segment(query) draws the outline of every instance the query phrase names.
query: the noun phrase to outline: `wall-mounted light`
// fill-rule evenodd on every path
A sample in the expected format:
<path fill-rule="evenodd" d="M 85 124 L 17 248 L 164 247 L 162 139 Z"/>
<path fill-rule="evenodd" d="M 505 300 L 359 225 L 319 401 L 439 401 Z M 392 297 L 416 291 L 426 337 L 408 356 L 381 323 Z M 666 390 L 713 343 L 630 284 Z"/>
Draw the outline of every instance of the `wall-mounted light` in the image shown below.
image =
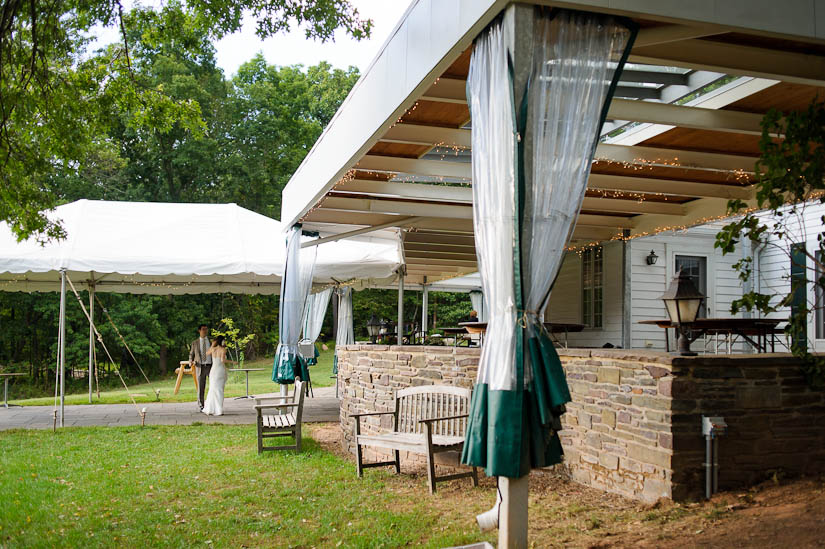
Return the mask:
<path fill-rule="evenodd" d="M 656 255 L 654 250 L 651 250 L 650 254 L 646 256 L 646 259 L 647 265 L 655 265 L 658 259 L 658 256 Z"/>

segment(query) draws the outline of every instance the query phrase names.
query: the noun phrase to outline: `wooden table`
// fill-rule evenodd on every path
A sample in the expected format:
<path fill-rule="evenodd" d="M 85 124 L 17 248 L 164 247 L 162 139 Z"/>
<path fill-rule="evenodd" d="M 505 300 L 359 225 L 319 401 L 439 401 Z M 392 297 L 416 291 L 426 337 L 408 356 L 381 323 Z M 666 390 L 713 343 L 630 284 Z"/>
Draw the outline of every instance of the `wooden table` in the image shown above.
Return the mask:
<path fill-rule="evenodd" d="M 565 340 L 563 346 L 557 338 L 553 337 L 554 342 L 565 348 L 568 348 L 568 334 L 571 332 L 580 332 L 586 327 L 582 324 L 564 323 L 547 322 L 543 324 L 545 328 L 551 335 L 565 333 Z M 487 322 L 463 322 L 458 324 L 466 329 L 468 333 L 478 333 L 482 336 L 481 340 L 483 343 L 483 336 L 486 332 L 487 326 Z"/>
<path fill-rule="evenodd" d="M 8 402 L 8 385 L 10 378 L 15 377 L 22 376 L 26 376 L 26 373 L 4 373 L 0 372 L 0 377 L 3 377 L 4 381 L 4 407 L 8 408 L 11 406 L 20 406 L 15 404 L 10 405 Z"/>
<path fill-rule="evenodd" d="M 438 328 L 443 334 L 448 336 L 452 336 L 454 340 L 454 346 L 458 346 L 459 340 L 468 334 L 468 330 L 463 325 L 459 327 L 450 327 Z"/>
<path fill-rule="evenodd" d="M 698 318 L 690 326 L 691 342 L 701 336 L 723 336 L 726 342 L 727 352 L 731 353 L 735 340 L 740 337 L 756 349 L 757 353 L 767 353 L 770 343 L 770 352 L 775 352 L 775 336 L 785 331 L 776 327 L 780 324 L 788 319 L 721 318 Z M 665 330 L 666 350 L 670 351 L 667 330 L 676 326 L 668 319 L 652 319 L 638 322 L 642 324 L 655 325 Z M 719 353 L 718 341 L 715 346 L 715 352 Z"/>
<path fill-rule="evenodd" d="M 184 374 L 191 374 L 194 381 L 195 389 L 197 394 L 198 388 L 197 368 L 188 361 L 179 361 L 179 367 L 175 371 L 177 377 L 174 394 L 178 394 Z"/>
<path fill-rule="evenodd" d="M 264 371 L 264 368 L 236 368 L 228 370 L 230 372 L 244 372 L 246 375 L 246 396 L 235 397 L 235 399 L 251 399 L 256 398 L 249 394 L 249 372 L 254 371 Z"/>

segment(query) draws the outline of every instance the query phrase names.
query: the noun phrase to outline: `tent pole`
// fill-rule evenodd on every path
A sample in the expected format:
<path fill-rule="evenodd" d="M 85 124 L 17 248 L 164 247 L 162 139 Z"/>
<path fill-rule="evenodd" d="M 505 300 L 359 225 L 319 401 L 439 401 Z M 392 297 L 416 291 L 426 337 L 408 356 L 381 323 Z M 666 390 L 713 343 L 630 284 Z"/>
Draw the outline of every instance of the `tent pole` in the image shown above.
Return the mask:
<path fill-rule="evenodd" d="M 90 404 L 92 403 L 93 385 L 94 353 L 94 308 L 95 286 L 93 281 L 89 281 L 89 314 L 90 318 L 89 325 L 89 340 L 88 385 L 88 399 Z"/>
<path fill-rule="evenodd" d="M 498 547 L 502 549 L 519 549 L 527 547 L 528 518 L 528 496 L 529 474 L 519 478 L 498 477 L 498 482 L 502 497 L 499 515 Z"/>
<path fill-rule="evenodd" d="M 58 350 L 59 362 L 60 396 L 59 423 L 60 427 L 64 427 L 65 423 L 65 365 L 65 338 L 66 328 L 65 324 L 66 296 L 66 270 L 61 268 L 61 288 L 59 314 L 59 346 Z"/>
<path fill-rule="evenodd" d="M 397 345 L 403 345 L 404 307 L 403 308 L 404 288 L 404 280 L 405 266 L 403 265 L 398 268 L 398 304 L 397 335 Z"/>

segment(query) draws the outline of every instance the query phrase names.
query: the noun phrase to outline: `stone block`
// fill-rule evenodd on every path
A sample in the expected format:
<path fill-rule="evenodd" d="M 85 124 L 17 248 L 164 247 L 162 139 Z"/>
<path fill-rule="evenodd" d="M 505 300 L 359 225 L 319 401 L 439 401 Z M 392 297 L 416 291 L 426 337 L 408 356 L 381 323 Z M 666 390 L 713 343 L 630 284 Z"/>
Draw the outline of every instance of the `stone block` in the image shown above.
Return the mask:
<path fill-rule="evenodd" d="M 671 453 L 638 444 L 628 443 L 627 448 L 629 457 L 642 463 L 665 468 L 670 468 L 671 464 Z"/>
<path fill-rule="evenodd" d="M 780 387 L 776 386 L 744 386 L 736 388 L 735 395 L 736 408 L 753 409 L 776 408 L 782 406 L 782 401 Z"/>
<path fill-rule="evenodd" d="M 657 366 L 648 365 L 644 367 L 654 379 L 658 379 L 663 377 L 671 373 L 669 369 L 664 368 Z"/>
<path fill-rule="evenodd" d="M 606 452 L 602 452 L 599 456 L 599 464 L 603 467 L 610 470 L 617 470 L 619 463 L 619 457 Z"/>
<path fill-rule="evenodd" d="M 673 435 L 669 433 L 660 432 L 658 438 L 658 442 L 659 446 L 663 448 L 673 450 Z"/>
<path fill-rule="evenodd" d="M 418 376 L 423 378 L 434 379 L 443 379 L 442 372 L 435 370 L 429 370 L 425 369 L 418 372 Z"/>
<path fill-rule="evenodd" d="M 665 378 L 659 379 L 657 388 L 658 392 L 661 396 L 665 396 L 669 397 L 672 396 L 673 377 L 665 377 Z"/>
<path fill-rule="evenodd" d="M 671 400 L 664 398 L 657 398 L 649 396 L 633 396 L 632 400 L 632 404 L 640 408 L 669 411 L 671 408 Z"/>
<path fill-rule="evenodd" d="M 598 381 L 601 383 L 607 383 L 619 386 L 621 378 L 621 371 L 617 368 L 600 367 L 598 370 Z"/>
<path fill-rule="evenodd" d="M 601 414 L 601 420 L 603 424 L 607 425 L 612 428 L 615 428 L 616 424 L 616 413 L 613 411 L 603 410 Z"/>

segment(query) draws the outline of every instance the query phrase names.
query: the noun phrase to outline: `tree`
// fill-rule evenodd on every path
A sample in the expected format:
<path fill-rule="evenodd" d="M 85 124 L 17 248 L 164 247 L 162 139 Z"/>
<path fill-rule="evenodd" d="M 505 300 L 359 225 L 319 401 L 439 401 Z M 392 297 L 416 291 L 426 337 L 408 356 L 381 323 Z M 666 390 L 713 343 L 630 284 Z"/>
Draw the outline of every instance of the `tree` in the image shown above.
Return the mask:
<path fill-rule="evenodd" d="M 741 241 L 747 239 L 755 249 L 771 248 L 785 254 L 792 267 L 787 293 L 771 294 L 749 291 L 731 304 L 733 314 L 743 309 L 767 314 L 791 307 L 791 316 L 786 332 L 793 337 L 792 353 L 804 359 L 806 374 L 813 385 L 825 385 L 825 359 L 810 354 L 806 342 L 809 315 L 824 304 L 807 302 L 807 284 L 811 279 L 821 294 L 825 287 L 825 215 L 820 216 L 820 232 L 815 235 L 807 235 L 805 218 L 807 208 L 812 204 L 825 204 L 825 103 L 815 101 L 805 111 L 784 113 L 774 110 L 769 111 L 762 120 L 761 155 L 756 164 L 756 198 L 759 211 L 751 210 L 742 200 L 733 200 L 728 203 L 729 213 L 741 215 L 721 229 L 716 238 L 715 246 L 725 254 L 732 253 Z M 739 261 L 735 266 L 743 283 L 753 276 L 752 260 L 748 257 Z M 813 247 L 808 246 L 814 236 L 817 244 Z"/>
<path fill-rule="evenodd" d="M 142 43 L 150 46 L 171 31 L 207 36 L 213 41 L 240 29 L 245 11 L 251 12 L 257 20 L 257 35 L 263 38 L 303 23 L 308 37 L 329 41 L 338 27 L 358 39 L 370 34 L 371 20 L 363 20 L 348 0 L 206 0 L 172 1 L 157 9 L 140 8 L 136 17 L 125 16 L 120 0 L 4 0 L 0 9 L 0 220 L 7 221 L 20 239 L 33 235 L 44 239 L 64 236 L 59 221 L 49 220 L 42 212 L 57 205 L 58 199 L 45 182 L 56 174 L 66 178 L 84 171 L 94 159 L 111 152 L 111 146 L 103 137 L 112 112 L 130 113 L 129 126 L 135 130 L 155 131 L 165 136 L 176 124 L 194 133 L 204 128 L 198 103 L 174 98 L 160 85 L 152 85 L 136 77 L 130 46 L 130 24 L 142 18 L 155 21 L 142 36 Z M 97 56 L 88 54 L 91 32 L 97 26 L 120 28 L 123 41 Z"/>

